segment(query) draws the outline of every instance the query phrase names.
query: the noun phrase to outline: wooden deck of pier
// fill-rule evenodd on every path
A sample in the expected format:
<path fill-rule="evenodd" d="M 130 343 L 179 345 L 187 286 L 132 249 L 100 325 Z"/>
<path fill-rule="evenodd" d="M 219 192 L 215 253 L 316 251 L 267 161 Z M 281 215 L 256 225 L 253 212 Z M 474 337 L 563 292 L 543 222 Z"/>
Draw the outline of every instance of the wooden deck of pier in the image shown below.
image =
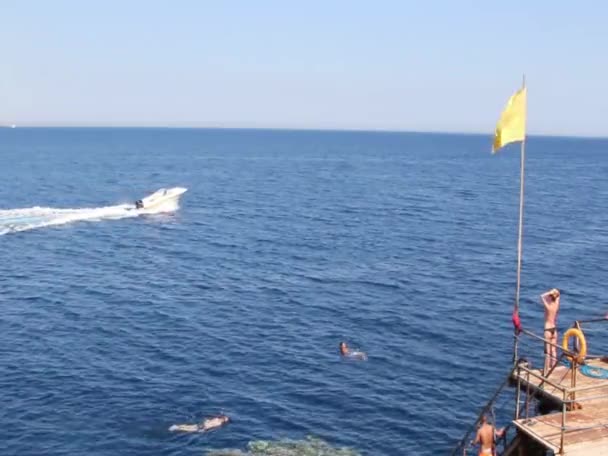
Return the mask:
<path fill-rule="evenodd" d="M 549 380 L 553 385 L 546 383 L 540 388 L 542 371 L 533 370 L 529 373 L 524 370 L 514 373 L 515 380 L 519 379 L 522 390 L 530 389 L 530 393 L 535 392 L 538 397 L 543 397 L 551 401 L 561 409 L 563 402 L 563 389 L 568 388 L 570 392 L 574 392 L 576 402 L 580 404 L 583 408 L 566 412 L 563 454 L 567 456 L 608 455 L 608 380 L 592 378 L 577 372 L 575 389 L 571 387 L 571 369 L 565 366 L 558 366 L 550 376 Z M 558 455 L 561 441 L 562 411 L 558 411 L 544 415 L 531 416 L 527 419 L 523 417 L 513 422 L 517 428 Z M 608 364 L 598 361 L 588 361 L 587 364 L 596 367 L 608 368 Z"/>

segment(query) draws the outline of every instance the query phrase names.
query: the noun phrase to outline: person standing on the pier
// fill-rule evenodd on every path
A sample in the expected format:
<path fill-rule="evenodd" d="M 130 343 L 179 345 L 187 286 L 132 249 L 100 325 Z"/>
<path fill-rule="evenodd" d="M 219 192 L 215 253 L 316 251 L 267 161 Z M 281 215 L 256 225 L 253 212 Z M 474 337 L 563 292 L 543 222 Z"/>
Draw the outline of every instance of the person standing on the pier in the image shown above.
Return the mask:
<path fill-rule="evenodd" d="M 544 371 L 544 375 L 547 375 L 549 371 L 557 362 L 557 319 L 560 303 L 560 293 L 558 289 L 554 288 L 540 296 L 543 303 L 545 311 L 544 314 L 544 332 L 543 336 L 546 342 L 544 350 L 545 356 Z"/>

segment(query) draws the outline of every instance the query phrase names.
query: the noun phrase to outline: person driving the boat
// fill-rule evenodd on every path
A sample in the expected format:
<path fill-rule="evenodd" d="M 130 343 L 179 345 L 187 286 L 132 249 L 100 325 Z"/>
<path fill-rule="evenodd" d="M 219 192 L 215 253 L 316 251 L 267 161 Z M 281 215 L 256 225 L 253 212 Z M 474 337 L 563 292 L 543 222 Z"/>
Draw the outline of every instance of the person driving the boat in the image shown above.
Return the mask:
<path fill-rule="evenodd" d="M 184 424 L 172 425 L 169 429 L 169 431 L 190 432 L 206 432 L 223 426 L 227 424 L 230 420 L 229 416 L 224 415 L 220 415 L 215 417 L 205 419 L 202 423 L 198 424 Z"/>

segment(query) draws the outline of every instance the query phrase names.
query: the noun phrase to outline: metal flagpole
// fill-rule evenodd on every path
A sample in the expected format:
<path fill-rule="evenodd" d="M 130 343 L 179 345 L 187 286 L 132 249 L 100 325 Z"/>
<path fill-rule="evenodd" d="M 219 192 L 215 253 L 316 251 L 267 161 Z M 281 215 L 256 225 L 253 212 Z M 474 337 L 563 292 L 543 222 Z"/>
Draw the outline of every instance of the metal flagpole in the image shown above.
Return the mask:
<path fill-rule="evenodd" d="M 521 143 L 520 174 L 520 191 L 519 214 L 518 246 L 517 259 L 517 278 L 515 304 L 515 311 L 519 315 L 520 292 L 522 261 L 522 246 L 523 224 L 524 191 L 524 169 L 525 157 L 526 127 L 524 122 L 524 137 Z M 518 344 L 517 331 L 514 340 L 513 363 L 517 362 L 518 356 Z M 526 86 L 525 75 L 523 75 L 522 86 L 523 90 Z M 527 94 L 526 96 L 526 112 L 527 110 Z M 526 123 L 527 121 L 527 111 L 526 113 Z"/>

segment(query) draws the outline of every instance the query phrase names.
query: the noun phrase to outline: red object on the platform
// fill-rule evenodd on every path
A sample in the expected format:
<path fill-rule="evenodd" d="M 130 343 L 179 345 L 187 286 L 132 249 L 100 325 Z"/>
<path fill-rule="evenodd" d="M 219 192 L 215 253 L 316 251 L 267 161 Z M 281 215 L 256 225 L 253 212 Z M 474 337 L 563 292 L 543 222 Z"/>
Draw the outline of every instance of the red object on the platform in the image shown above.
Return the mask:
<path fill-rule="evenodd" d="M 514 310 L 512 316 L 512 320 L 514 327 L 518 332 L 522 330 L 522 328 L 520 318 L 517 310 Z"/>

